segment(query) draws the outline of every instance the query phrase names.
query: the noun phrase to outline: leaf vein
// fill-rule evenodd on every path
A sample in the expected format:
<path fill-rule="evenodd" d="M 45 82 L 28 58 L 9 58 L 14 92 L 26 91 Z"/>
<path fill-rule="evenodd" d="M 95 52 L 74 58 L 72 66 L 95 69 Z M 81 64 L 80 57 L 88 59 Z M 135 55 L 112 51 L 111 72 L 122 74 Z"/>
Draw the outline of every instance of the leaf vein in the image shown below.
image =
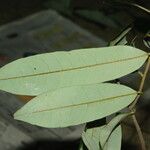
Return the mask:
<path fill-rule="evenodd" d="M 52 109 L 47 109 L 39 110 L 31 112 L 32 113 L 37 113 L 41 112 L 50 111 L 61 109 L 70 108 L 71 107 L 75 107 L 83 105 L 85 105 L 89 104 L 102 102 L 110 100 L 115 99 L 122 97 L 124 97 L 132 95 L 138 94 L 138 92 L 133 92 L 135 93 L 130 93 L 122 95 L 114 96 L 115 97 L 110 97 L 103 99 L 99 99 L 94 101 L 81 103 L 79 104 L 74 104 L 60 107 L 50 108 Z"/>
<path fill-rule="evenodd" d="M 63 69 L 52 71 L 40 73 L 27 75 L 14 77 L 6 78 L 4 78 L 0 79 L 1 80 L 8 80 L 22 78 L 30 77 L 35 76 L 39 76 L 48 74 L 52 74 L 56 73 L 65 72 L 69 71 L 80 70 L 88 68 L 96 67 L 98 66 L 110 64 L 117 63 L 130 60 L 137 59 L 143 57 L 147 56 L 146 55 L 148 56 L 147 52 L 146 54 L 141 55 L 139 56 L 128 58 L 118 60 L 107 62 L 102 63 L 94 64 L 83 66 L 76 67 L 72 68 Z"/>

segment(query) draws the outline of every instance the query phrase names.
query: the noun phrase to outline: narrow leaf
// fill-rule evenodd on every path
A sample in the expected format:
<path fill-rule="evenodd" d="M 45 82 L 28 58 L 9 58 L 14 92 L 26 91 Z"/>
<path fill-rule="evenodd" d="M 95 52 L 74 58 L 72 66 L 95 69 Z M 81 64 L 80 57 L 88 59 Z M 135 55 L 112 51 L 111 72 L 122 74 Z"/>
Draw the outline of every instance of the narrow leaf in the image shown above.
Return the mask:
<path fill-rule="evenodd" d="M 126 45 L 128 43 L 126 37 L 122 38 L 117 44 L 118 45 Z"/>
<path fill-rule="evenodd" d="M 100 150 L 99 143 L 98 139 L 93 135 L 92 139 L 90 135 L 85 133 L 86 132 L 83 132 L 82 137 L 84 143 L 88 149 L 89 150 Z M 85 136 L 85 134 L 86 134 L 86 135 Z"/>
<path fill-rule="evenodd" d="M 132 113 L 122 113 L 124 114 L 120 114 L 115 117 L 107 124 L 103 126 L 89 129 L 86 130 L 86 132 L 83 132 L 82 137 L 83 140 L 86 146 L 89 148 L 89 145 L 93 145 L 91 144 L 94 143 L 96 148 L 101 149 L 99 148 L 103 149 L 105 147 L 106 143 L 108 140 L 115 127 L 126 117 Z"/>
<path fill-rule="evenodd" d="M 127 44 L 126 36 L 128 32 L 133 28 L 130 27 L 126 29 L 118 36 L 117 35 L 117 39 L 116 37 L 113 41 L 111 41 L 109 45 L 111 46 L 118 45 L 123 45 Z"/>
<path fill-rule="evenodd" d="M 133 102 L 137 94 L 137 92 L 130 88 L 122 85 L 113 84 L 107 83 L 101 84 L 93 84 L 89 85 L 77 86 L 67 88 L 63 88 L 56 90 L 52 92 L 48 92 L 38 96 L 28 103 L 18 111 L 14 114 L 15 119 L 21 120 L 29 123 L 45 127 L 63 127 L 75 125 L 80 124 L 102 118 L 107 116 L 113 113 L 118 111 L 127 106 L 132 102 Z"/>
<path fill-rule="evenodd" d="M 8 64 L 0 69 L 0 89 L 9 92 L 16 94 L 27 95 L 38 95 L 44 92 L 50 91 L 59 88 L 71 86 L 88 84 L 97 83 L 115 79 L 130 73 L 136 70 L 144 63 L 148 56 L 148 54 L 138 49 L 132 47 L 126 46 L 112 46 L 114 47 L 94 48 L 75 50 L 68 52 L 57 52 L 42 54 L 20 59 Z"/>
<path fill-rule="evenodd" d="M 84 150 L 83 146 L 81 146 L 80 145 L 79 150 Z"/>
<path fill-rule="evenodd" d="M 103 148 L 110 135 L 114 129 L 117 125 L 118 124 L 126 117 L 129 115 L 131 115 L 131 113 L 124 113 L 119 115 L 118 115 L 111 120 L 106 126 L 102 127 L 102 128 L 99 135 L 101 147 L 102 146 Z"/>
<path fill-rule="evenodd" d="M 103 149 L 104 150 L 121 150 L 121 144 L 122 136 L 121 125 L 120 125 L 115 129 L 114 130 L 111 134 L 106 144 Z"/>

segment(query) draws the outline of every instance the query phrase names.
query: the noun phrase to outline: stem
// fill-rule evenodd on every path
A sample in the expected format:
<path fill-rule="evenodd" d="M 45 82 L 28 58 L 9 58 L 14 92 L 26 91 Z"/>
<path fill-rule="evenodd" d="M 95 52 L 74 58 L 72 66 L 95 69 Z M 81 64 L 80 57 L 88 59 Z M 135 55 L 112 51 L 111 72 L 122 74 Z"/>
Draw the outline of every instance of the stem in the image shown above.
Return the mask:
<path fill-rule="evenodd" d="M 146 150 L 146 147 L 143 135 L 142 136 L 142 132 L 135 116 L 136 115 L 132 115 L 132 118 L 136 129 L 138 134 L 139 140 L 140 141 L 142 150 Z"/>
<path fill-rule="evenodd" d="M 139 89 L 139 92 L 142 92 L 144 85 L 147 74 L 150 66 L 150 57 L 149 55 L 147 63 L 143 76 Z"/>
<path fill-rule="evenodd" d="M 134 108 L 143 90 L 144 85 L 146 78 L 150 65 L 150 54 L 147 55 L 149 55 L 145 69 L 143 75 L 141 82 L 139 87 L 138 94 L 134 101 L 129 107 L 129 108 L 131 112 Z M 142 150 L 146 150 L 146 148 L 144 138 L 142 134 L 142 132 L 136 118 L 135 113 L 133 116 L 132 114 L 132 119 L 134 124 L 137 131 L 138 136 L 139 138 L 139 142 L 140 140 Z"/>
<path fill-rule="evenodd" d="M 146 78 L 150 65 L 150 57 L 149 55 L 148 59 L 144 72 L 140 85 L 138 92 L 138 94 L 134 101 L 129 107 L 130 110 L 132 110 L 135 106 L 143 90 L 144 85 Z"/>

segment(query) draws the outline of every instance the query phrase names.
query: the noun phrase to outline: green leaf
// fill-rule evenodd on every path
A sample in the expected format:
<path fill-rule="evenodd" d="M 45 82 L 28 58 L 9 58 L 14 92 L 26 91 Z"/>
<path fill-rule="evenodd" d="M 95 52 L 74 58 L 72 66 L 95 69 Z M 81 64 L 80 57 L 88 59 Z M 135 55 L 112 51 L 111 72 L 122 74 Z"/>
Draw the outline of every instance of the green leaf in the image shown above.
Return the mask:
<path fill-rule="evenodd" d="M 132 114 L 130 113 L 124 113 L 120 114 L 113 118 L 107 125 L 103 126 L 101 130 L 99 135 L 101 147 L 105 147 L 104 146 L 110 135 L 116 126 L 125 118 L 130 115 Z"/>
<path fill-rule="evenodd" d="M 104 150 L 121 150 L 121 144 L 122 136 L 121 125 L 120 125 L 115 129 L 114 130 L 111 134 L 107 142 L 106 143 L 106 144 L 103 149 Z"/>
<path fill-rule="evenodd" d="M 128 43 L 126 37 L 122 38 L 117 44 L 118 45 L 126 45 Z"/>
<path fill-rule="evenodd" d="M 79 150 L 86 150 L 84 144 L 82 140 L 81 139 L 79 146 Z"/>
<path fill-rule="evenodd" d="M 48 92 L 38 96 L 28 103 L 18 111 L 14 114 L 15 119 L 21 120 L 29 123 L 45 127 L 63 127 L 75 125 L 80 124 L 102 118 L 107 116 L 113 113 L 118 111 L 127 106 L 134 101 L 135 97 L 137 96 L 137 92 L 130 88 L 122 85 L 113 84 L 107 83 L 97 84 L 78 86 L 71 87 L 67 88 L 63 88 L 56 90 L 52 92 Z"/>
<path fill-rule="evenodd" d="M 85 144 L 88 148 L 92 147 L 92 146 L 98 150 L 101 148 L 102 150 L 105 147 L 106 143 L 108 140 L 115 127 L 126 117 L 132 113 L 123 113 L 121 114 L 120 114 L 115 117 L 107 124 L 103 126 L 89 129 L 86 130 L 86 132 L 83 132 L 82 137 L 83 140 Z"/>
<path fill-rule="evenodd" d="M 133 28 L 129 27 L 127 28 L 116 38 L 112 41 L 111 41 L 109 45 L 111 46 L 118 45 L 123 45 L 127 44 L 126 36 L 128 32 Z"/>
<path fill-rule="evenodd" d="M 87 135 L 88 136 L 84 137 L 84 142 L 86 146 L 88 149 L 89 150 L 100 150 L 100 148 L 97 142 L 97 139 L 92 138 L 92 139 Z"/>
<path fill-rule="evenodd" d="M 84 150 L 83 146 L 81 146 L 80 145 L 79 150 Z"/>
<path fill-rule="evenodd" d="M 99 139 L 99 131 L 98 129 L 98 133 L 93 132 L 95 133 L 89 132 L 91 131 L 95 131 L 91 129 L 87 129 L 87 131 L 82 133 L 82 139 L 84 143 L 88 149 L 89 150 L 100 150 Z M 93 129 L 95 129 L 94 127 Z"/>
<path fill-rule="evenodd" d="M 150 48 L 150 39 L 149 41 L 150 37 L 150 30 L 149 30 L 144 37 L 143 42 L 146 47 Z"/>
<path fill-rule="evenodd" d="M 96 48 L 84 49 L 76 50 L 68 52 L 58 52 L 42 54 L 20 59 L 8 64 L 0 69 L 0 89 L 9 92 L 17 94 L 26 95 L 38 95 L 44 92 L 54 90 L 58 88 L 66 87 L 71 86 L 89 84 L 94 83 L 98 83 L 106 81 L 115 79 L 130 73 L 138 69 L 145 61 L 148 57 L 148 54 L 138 49 L 132 47 L 126 46 L 115 46 L 113 47 Z"/>

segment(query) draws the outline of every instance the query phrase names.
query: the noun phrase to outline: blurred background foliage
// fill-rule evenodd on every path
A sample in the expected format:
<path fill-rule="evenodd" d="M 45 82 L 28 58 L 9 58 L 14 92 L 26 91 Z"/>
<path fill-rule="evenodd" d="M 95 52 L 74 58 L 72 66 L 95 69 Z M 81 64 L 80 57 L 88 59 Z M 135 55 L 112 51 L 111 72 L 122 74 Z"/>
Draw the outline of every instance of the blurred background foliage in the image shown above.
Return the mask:
<path fill-rule="evenodd" d="M 150 26 L 150 4 L 149 0 L 112 0 L 87 0 L 50 0 L 31 0 L 33 1 L 27 0 L 21 0 L 23 1 L 15 0 L 11 1 L 11 0 L 0 1 L 0 23 L 1 25 L 21 18 L 33 13 L 49 8 L 54 9 L 72 20 L 85 28 L 109 41 L 119 32 L 121 31 L 128 26 L 134 24 L 135 28 L 138 32 L 146 34 L 145 33 L 149 31 L 148 30 Z"/>

